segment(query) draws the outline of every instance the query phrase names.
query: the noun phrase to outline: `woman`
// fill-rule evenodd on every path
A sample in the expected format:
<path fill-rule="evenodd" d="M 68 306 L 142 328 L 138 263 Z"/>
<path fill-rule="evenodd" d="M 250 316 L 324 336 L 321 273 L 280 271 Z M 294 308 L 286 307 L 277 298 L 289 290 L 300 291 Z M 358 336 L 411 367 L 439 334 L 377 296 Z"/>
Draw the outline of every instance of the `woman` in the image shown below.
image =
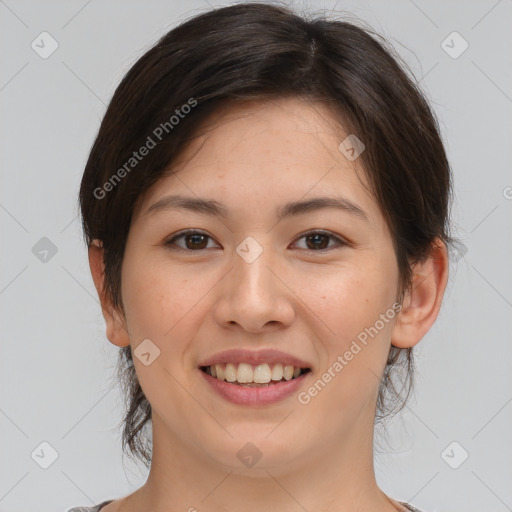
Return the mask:
<path fill-rule="evenodd" d="M 418 510 L 388 496 L 376 484 L 373 461 L 374 424 L 403 406 L 412 378 L 412 350 L 433 324 L 439 312 L 448 274 L 450 170 L 435 118 L 426 100 L 378 36 L 345 21 L 307 20 L 285 8 L 253 3 L 217 9 L 195 17 L 168 33 L 130 69 L 113 96 L 88 159 L 79 192 L 91 271 L 102 305 L 108 340 L 120 348 L 120 375 L 128 400 L 122 444 L 151 467 L 146 484 L 131 495 L 75 511 L 129 512 L 183 510 L 375 511 Z M 143 438 L 144 426 L 151 426 L 152 441 Z"/>

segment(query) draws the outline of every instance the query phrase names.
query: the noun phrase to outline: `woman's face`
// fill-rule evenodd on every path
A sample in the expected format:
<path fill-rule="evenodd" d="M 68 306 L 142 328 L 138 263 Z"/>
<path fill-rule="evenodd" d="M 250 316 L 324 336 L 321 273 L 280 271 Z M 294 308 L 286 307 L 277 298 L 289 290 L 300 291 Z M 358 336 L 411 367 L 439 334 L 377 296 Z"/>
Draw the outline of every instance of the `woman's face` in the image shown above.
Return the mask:
<path fill-rule="evenodd" d="M 126 327 L 140 384 L 153 410 L 153 426 L 172 448 L 181 447 L 206 462 L 226 465 L 244 472 L 259 458 L 256 468 L 274 470 L 312 464 L 337 450 L 361 450 L 361 438 L 371 436 L 380 377 L 385 365 L 397 312 L 398 268 L 391 237 L 375 199 L 369 193 L 359 159 L 351 160 L 338 146 L 350 134 L 341 132 L 333 114 L 324 104 L 311 104 L 295 98 L 268 102 L 253 102 L 223 110 L 170 168 L 177 173 L 161 179 L 144 196 L 136 208 L 126 246 L 122 271 L 122 298 L 125 309 Z M 300 366 L 310 370 L 296 379 L 258 387 L 242 386 L 207 375 L 200 367 L 217 362 L 231 380 L 233 372 L 242 380 L 279 379 L 279 361 L 285 366 Z M 186 208 L 164 198 L 173 195 L 194 200 L 214 201 L 223 211 L 214 215 L 211 208 Z M 340 207 L 287 207 L 288 203 L 308 202 L 319 197 L 339 201 Z M 195 231 L 173 241 L 184 230 Z"/>

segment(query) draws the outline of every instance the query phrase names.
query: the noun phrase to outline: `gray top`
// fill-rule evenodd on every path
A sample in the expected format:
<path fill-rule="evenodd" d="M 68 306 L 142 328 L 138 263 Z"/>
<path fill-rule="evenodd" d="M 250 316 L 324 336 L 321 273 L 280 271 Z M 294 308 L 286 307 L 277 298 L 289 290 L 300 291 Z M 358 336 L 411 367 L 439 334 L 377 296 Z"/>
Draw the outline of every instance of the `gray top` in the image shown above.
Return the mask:
<path fill-rule="evenodd" d="M 115 500 L 107 500 L 97 505 L 90 507 L 81 506 L 68 509 L 66 512 L 99 512 L 101 508 Z"/>
<path fill-rule="evenodd" d="M 92 507 L 75 507 L 68 510 L 65 512 L 99 512 L 101 508 L 115 500 L 109 500 L 101 503 Z M 403 502 L 398 502 L 409 510 L 413 512 L 422 512 L 413 506 Z"/>

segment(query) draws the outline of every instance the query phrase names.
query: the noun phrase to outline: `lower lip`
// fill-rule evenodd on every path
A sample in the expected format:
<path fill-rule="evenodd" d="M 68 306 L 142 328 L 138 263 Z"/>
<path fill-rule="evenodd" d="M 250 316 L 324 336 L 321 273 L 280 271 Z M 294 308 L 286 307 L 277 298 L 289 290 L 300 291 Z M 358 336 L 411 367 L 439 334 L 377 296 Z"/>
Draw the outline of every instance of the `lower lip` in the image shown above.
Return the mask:
<path fill-rule="evenodd" d="M 249 405 L 253 406 L 271 404 L 284 399 L 295 393 L 302 384 L 311 371 L 303 374 L 296 378 L 289 381 L 280 382 L 266 387 L 246 387 L 220 380 L 211 376 L 199 369 L 199 371 L 210 386 L 220 395 L 227 400 L 238 405 Z"/>

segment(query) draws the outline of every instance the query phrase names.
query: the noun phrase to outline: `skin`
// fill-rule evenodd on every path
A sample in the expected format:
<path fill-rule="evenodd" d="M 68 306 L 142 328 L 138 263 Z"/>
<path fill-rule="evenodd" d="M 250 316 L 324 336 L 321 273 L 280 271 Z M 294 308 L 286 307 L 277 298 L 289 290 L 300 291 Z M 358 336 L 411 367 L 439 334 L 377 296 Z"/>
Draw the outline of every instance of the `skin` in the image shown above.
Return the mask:
<path fill-rule="evenodd" d="M 96 243 L 89 248 L 91 272 L 102 303 L 108 340 L 119 347 L 131 345 L 133 350 L 147 337 L 160 349 L 160 356 L 147 366 L 134 356 L 135 370 L 153 411 L 153 460 L 147 483 L 135 492 L 102 508 L 106 512 L 190 510 L 260 512 L 264 510 L 323 512 L 330 510 L 391 512 L 404 509 L 380 490 L 375 479 L 372 453 L 376 398 L 390 344 L 404 348 L 416 345 L 436 320 L 447 281 L 448 267 L 446 248 L 438 239 L 428 260 L 416 267 L 413 291 L 405 295 L 402 310 L 305 406 L 294 395 L 275 404 L 254 407 L 231 404 L 215 393 L 199 374 L 198 365 L 211 355 L 230 348 L 260 349 L 273 347 L 306 360 L 313 370 L 299 391 L 307 390 L 349 348 L 353 340 L 393 305 L 398 297 L 398 268 L 390 233 L 374 197 L 369 192 L 359 158 L 351 163 L 337 148 L 346 135 L 339 126 L 339 120 L 326 105 L 291 98 L 226 107 L 182 153 L 171 169 L 177 173 L 160 179 L 137 203 L 127 242 L 122 269 L 123 315 L 101 291 L 103 286 L 102 248 Z M 322 196 L 344 196 L 365 211 L 367 220 L 345 211 L 326 209 L 276 221 L 275 209 L 284 203 Z M 162 210 L 147 214 L 148 207 L 169 193 L 220 200 L 232 214 L 228 219 L 182 210 Z M 248 235 L 257 240 L 264 252 L 249 264 L 235 250 Z M 244 467 L 236 454 L 248 441 L 256 445 L 263 457 L 251 468 Z M 195 228 L 209 235 L 205 242 L 183 237 L 175 242 L 185 250 L 173 250 L 164 243 L 181 230 Z M 322 229 L 349 242 L 340 246 L 332 237 L 308 244 L 307 232 Z"/>

